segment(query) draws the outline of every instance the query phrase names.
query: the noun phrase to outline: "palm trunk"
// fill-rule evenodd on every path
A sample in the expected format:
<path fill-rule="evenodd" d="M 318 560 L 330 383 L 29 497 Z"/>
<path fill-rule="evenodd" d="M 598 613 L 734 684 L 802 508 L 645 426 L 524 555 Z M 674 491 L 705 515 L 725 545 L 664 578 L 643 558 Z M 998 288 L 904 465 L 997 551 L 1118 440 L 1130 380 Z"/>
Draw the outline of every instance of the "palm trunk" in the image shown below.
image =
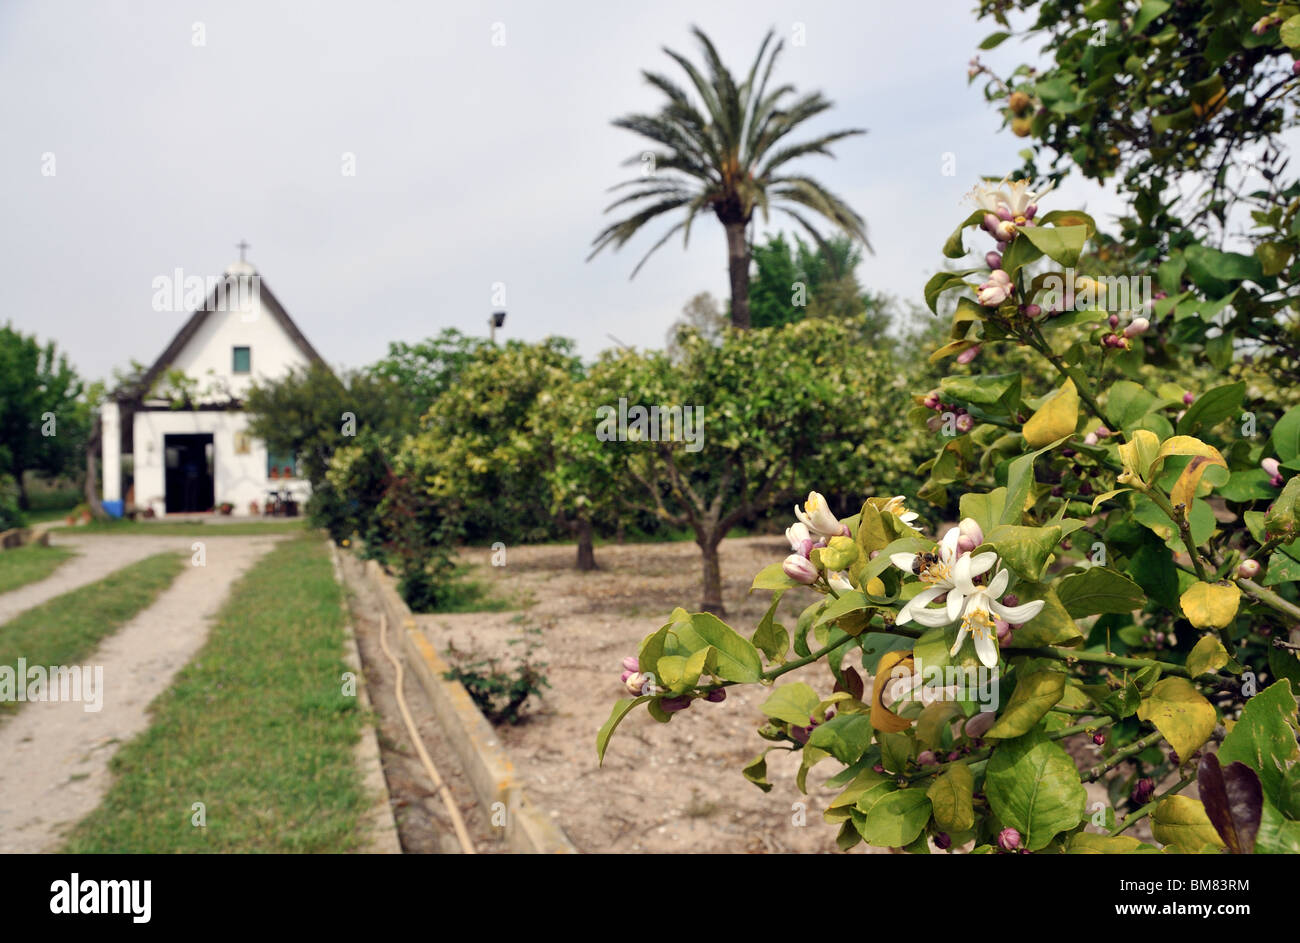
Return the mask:
<path fill-rule="evenodd" d="M 750 253 L 745 233 L 746 225 L 740 221 L 725 224 L 727 238 L 731 296 L 731 316 L 733 328 L 749 329 L 751 325 L 749 295 L 749 281 Z"/>

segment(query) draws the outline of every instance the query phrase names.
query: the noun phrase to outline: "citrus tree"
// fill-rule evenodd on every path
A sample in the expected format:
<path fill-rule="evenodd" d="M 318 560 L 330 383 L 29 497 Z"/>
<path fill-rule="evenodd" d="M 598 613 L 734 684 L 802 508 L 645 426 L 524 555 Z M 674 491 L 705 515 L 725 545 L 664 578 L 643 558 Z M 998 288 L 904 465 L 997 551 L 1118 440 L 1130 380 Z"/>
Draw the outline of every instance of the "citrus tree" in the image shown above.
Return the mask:
<path fill-rule="evenodd" d="M 940 535 L 916 527 L 915 511 L 883 496 L 867 498 L 858 513 L 840 519 L 814 490 L 787 531 L 792 553 L 758 573 L 752 587 L 773 597 L 763 620 L 742 634 L 712 613 L 677 610 L 629 656 L 624 682 L 633 696 L 617 702 L 596 740 L 602 758 L 619 723 L 638 706 L 666 724 L 680 711 L 722 699 L 731 685 L 769 686 L 758 735 L 771 744 L 743 770 L 748 779 L 767 790 L 765 754 L 776 749 L 800 753 L 799 787 L 820 763 L 835 767 L 825 783 L 838 793 L 823 812 L 843 849 L 861 843 L 920 851 L 966 848 L 977 852 L 1300 851 L 1300 751 L 1296 738 L 1300 665 L 1287 632 L 1300 621 L 1296 584 L 1300 577 L 1300 410 L 1242 418 L 1243 382 L 1195 391 L 1138 384 L 1129 379 L 1158 341 L 1144 305 L 1107 306 L 1103 288 L 1070 272 L 1097 227 L 1085 213 L 1040 207 L 1044 193 L 1023 180 L 975 188 L 974 207 L 944 247 L 948 257 L 962 258 L 971 228 L 986 251 L 975 267 L 940 273 L 925 287 L 928 301 L 949 292 L 957 297 L 948 341 L 934 356 L 955 359 L 982 345 L 1023 347 L 1051 369 L 1055 388 L 1033 396 L 1019 374 L 966 373 L 918 396 L 917 408 L 947 428 L 948 445 L 928 464 L 932 483 L 957 494 L 961 522 Z M 778 601 L 788 593 L 808 594 L 809 602 L 791 628 L 775 621 Z M 1106 783 L 1111 801 L 1089 808 L 1085 782 Z M 1123 834 L 1148 816 L 1155 845 Z M 832 455 L 841 462 L 857 461 L 856 440 Z M 1182 794 L 1195 781 L 1200 799 Z"/>

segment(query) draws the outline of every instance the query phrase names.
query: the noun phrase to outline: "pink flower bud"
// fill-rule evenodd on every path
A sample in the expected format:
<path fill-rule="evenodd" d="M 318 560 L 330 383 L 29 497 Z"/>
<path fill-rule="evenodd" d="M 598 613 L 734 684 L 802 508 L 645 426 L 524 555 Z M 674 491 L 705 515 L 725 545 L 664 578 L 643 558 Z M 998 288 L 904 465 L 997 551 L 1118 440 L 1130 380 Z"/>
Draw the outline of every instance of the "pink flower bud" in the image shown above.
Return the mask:
<path fill-rule="evenodd" d="M 994 214 L 986 212 L 983 218 L 982 225 L 985 230 L 991 234 L 995 234 L 998 224 L 1001 221 Z"/>
<path fill-rule="evenodd" d="M 971 739 L 978 739 L 991 728 L 996 721 L 995 711 L 979 711 L 967 721 L 964 727 L 964 734 Z"/>
<path fill-rule="evenodd" d="M 626 656 L 622 662 L 623 667 L 630 672 L 639 671 L 639 660 L 637 656 Z"/>
<path fill-rule="evenodd" d="M 1251 559 L 1242 562 L 1237 569 L 1238 575 L 1243 578 L 1252 579 L 1257 576 L 1261 569 L 1260 563 L 1256 560 Z"/>
<path fill-rule="evenodd" d="M 692 698 L 684 695 L 682 696 L 661 699 L 659 703 L 662 710 L 667 713 L 671 713 L 681 711 L 686 709 L 691 705 Z"/>
<path fill-rule="evenodd" d="M 1015 219 L 1009 207 L 1004 204 L 999 204 L 995 214 L 1002 220 L 1009 221 Z"/>
<path fill-rule="evenodd" d="M 967 517 L 962 519 L 958 525 L 959 533 L 961 537 L 968 538 L 972 541 L 974 546 L 978 546 L 983 543 L 984 537 L 982 529 L 978 523 L 974 518 Z"/>
<path fill-rule="evenodd" d="M 1300 75 L 1300 60 L 1295 60 L 1297 61 L 1293 61 L 1292 70 L 1294 75 Z"/>
<path fill-rule="evenodd" d="M 641 695 L 649 681 L 649 677 L 638 672 L 634 672 L 625 679 L 624 683 L 628 691 L 634 695 Z"/>
<path fill-rule="evenodd" d="M 1003 220 L 998 223 L 994 233 L 995 238 L 1000 242 L 1005 242 L 1009 243 L 1016 235 L 1016 227 L 1014 223 L 1009 220 Z"/>
<path fill-rule="evenodd" d="M 996 250 L 1000 253 L 1005 253 L 1008 247 L 1008 243 L 1005 241 L 998 241 L 996 246 Z"/>
<path fill-rule="evenodd" d="M 783 572 L 790 578 L 802 584 L 810 585 L 818 580 L 819 576 L 817 569 L 810 560 L 798 553 L 791 553 L 782 563 Z"/>
<path fill-rule="evenodd" d="M 1040 306 L 1036 304 L 1031 304 L 1024 306 L 1023 311 L 1026 316 L 1030 318 L 1037 318 L 1042 314 L 1042 310 Z"/>
<path fill-rule="evenodd" d="M 963 434 L 969 432 L 974 428 L 975 422 L 972 416 L 968 414 L 963 414 L 957 417 L 955 425 L 958 432 Z"/>
<path fill-rule="evenodd" d="M 1260 464 L 1261 468 L 1272 477 L 1278 477 L 1280 474 L 1280 464 L 1277 458 L 1271 457 L 1262 460 Z"/>
<path fill-rule="evenodd" d="M 1119 317 L 1115 314 L 1111 314 L 1108 318 L 1108 322 L 1111 327 L 1114 328 L 1118 327 L 1119 321 Z"/>
<path fill-rule="evenodd" d="M 1098 438 L 1094 432 L 1090 432 L 1084 436 L 1084 444 L 1091 446 L 1094 446 L 1098 444 Z"/>
<path fill-rule="evenodd" d="M 1095 745 L 1100 746 L 1104 745 L 1106 741 L 1106 735 L 1102 732 L 1095 732 L 1092 738 Z"/>
<path fill-rule="evenodd" d="M 1183 394 L 1182 400 L 1185 405 L 1191 405 L 1194 401 L 1194 395 L 1189 391 Z"/>
<path fill-rule="evenodd" d="M 1013 608 L 1019 606 L 1019 600 L 1017 595 L 1013 593 L 1008 593 L 1004 595 L 1002 602 L 1005 606 Z"/>
<path fill-rule="evenodd" d="M 1025 209 L 1024 216 L 1026 220 L 1032 220 L 1036 214 L 1038 208 L 1036 204 L 1031 204 Z"/>
<path fill-rule="evenodd" d="M 923 401 L 923 405 L 927 408 L 934 410 L 939 408 L 941 401 L 939 394 L 933 391 L 926 395 Z"/>
<path fill-rule="evenodd" d="M 956 359 L 958 363 L 965 364 L 971 363 L 979 355 L 980 347 L 977 345 L 961 352 Z"/>
<path fill-rule="evenodd" d="M 918 766 L 924 766 L 937 765 L 939 762 L 934 752 L 930 750 L 925 750 L 918 754 L 917 760 Z"/>
<path fill-rule="evenodd" d="M 1123 332 L 1125 337 L 1130 338 L 1146 333 L 1150 326 L 1149 320 L 1143 317 L 1137 317 L 1125 327 Z"/>
<path fill-rule="evenodd" d="M 1005 852 L 1012 852 L 1019 848 L 1021 844 L 1021 835 L 1015 828 L 1007 827 L 1002 830 L 998 837 L 998 846 Z"/>
<path fill-rule="evenodd" d="M 625 669 L 622 671 L 620 680 L 625 683 L 627 680 L 634 672 Z"/>
<path fill-rule="evenodd" d="M 999 646 L 1005 647 L 1011 644 L 1012 640 L 1013 632 L 1010 624 L 1001 619 L 995 619 L 995 624 Z"/>
<path fill-rule="evenodd" d="M 1095 430 L 1095 433 L 1098 439 L 1105 439 L 1110 437 L 1111 433 L 1109 429 L 1103 425 L 1099 425 Z"/>
<path fill-rule="evenodd" d="M 1002 258 L 1000 254 L 993 251 L 991 251 L 986 254 L 985 261 L 989 268 L 995 270 L 1001 270 Z"/>

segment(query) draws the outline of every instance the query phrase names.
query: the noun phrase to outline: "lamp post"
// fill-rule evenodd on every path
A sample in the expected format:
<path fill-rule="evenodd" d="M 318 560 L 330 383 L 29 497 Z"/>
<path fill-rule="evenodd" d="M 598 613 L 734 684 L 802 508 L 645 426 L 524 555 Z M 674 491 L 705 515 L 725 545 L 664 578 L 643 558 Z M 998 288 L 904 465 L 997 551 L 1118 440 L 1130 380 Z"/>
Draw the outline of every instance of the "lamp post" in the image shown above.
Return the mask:
<path fill-rule="evenodd" d="M 490 332 L 490 339 L 491 343 L 495 344 L 495 334 L 496 330 L 504 325 L 506 315 L 506 311 L 496 311 L 491 314 L 488 321 Z"/>

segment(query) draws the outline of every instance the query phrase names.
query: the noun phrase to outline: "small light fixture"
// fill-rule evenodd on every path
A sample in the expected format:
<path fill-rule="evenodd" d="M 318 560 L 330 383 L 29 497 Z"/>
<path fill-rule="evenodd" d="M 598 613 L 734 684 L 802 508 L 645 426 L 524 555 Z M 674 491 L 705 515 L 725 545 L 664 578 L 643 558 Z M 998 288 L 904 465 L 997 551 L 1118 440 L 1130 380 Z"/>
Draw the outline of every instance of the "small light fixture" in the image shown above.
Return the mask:
<path fill-rule="evenodd" d="M 491 314 L 489 318 L 490 338 L 491 342 L 495 344 L 495 331 L 499 328 L 503 327 L 506 317 L 506 311 L 496 311 Z"/>

